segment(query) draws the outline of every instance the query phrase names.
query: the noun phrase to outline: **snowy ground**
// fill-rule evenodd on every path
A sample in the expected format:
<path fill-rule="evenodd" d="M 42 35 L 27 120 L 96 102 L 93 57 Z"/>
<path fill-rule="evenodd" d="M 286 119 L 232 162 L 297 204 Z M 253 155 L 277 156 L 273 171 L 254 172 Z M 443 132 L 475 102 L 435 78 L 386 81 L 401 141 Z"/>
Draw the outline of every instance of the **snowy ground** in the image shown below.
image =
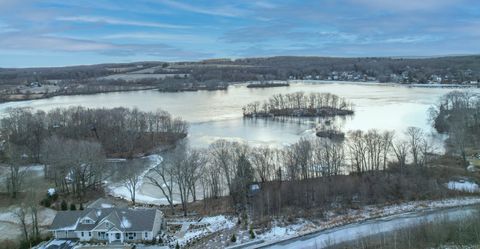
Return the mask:
<path fill-rule="evenodd" d="M 174 235 L 173 240 L 169 242 L 173 246 L 175 246 L 177 242 L 181 246 L 187 245 L 191 242 L 198 240 L 213 233 L 228 229 L 232 229 L 236 224 L 237 220 L 234 218 L 222 215 L 205 217 L 204 217 L 199 220 L 178 219 L 174 219 L 167 224 L 181 225 L 181 229 Z"/>
<path fill-rule="evenodd" d="M 0 241 L 8 239 L 13 240 L 17 239 L 22 233 L 20 224 L 18 219 L 15 213 L 19 208 L 15 206 L 11 206 L 9 207 L 0 209 L 0 231 L 2 231 L 0 234 Z M 39 225 L 45 232 L 45 228 L 51 224 L 56 214 L 55 210 L 47 208 L 41 208 L 38 213 Z M 30 224 L 31 222 L 31 218 L 29 215 L 27 218 L 27 223 Z"/>

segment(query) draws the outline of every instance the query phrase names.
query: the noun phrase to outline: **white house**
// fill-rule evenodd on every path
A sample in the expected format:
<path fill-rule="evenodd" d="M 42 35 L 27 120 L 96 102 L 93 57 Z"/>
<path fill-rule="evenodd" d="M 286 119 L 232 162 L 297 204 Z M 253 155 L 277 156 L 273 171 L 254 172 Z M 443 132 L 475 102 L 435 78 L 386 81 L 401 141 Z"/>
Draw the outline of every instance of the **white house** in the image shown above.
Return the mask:
<path fill-rule="evenodd" d="M 163 218 L 163 214 L 160 210 L 154 209 L 139 209 L 117 208 L 89 208 L 79 211 L 59 211 L 54 219 L 50 229 L 56 239 L 69 239 L 82 241 L 101 242 L 108 241 L 109 243 L 116 242 L 136 242 L 149 241 L 155 238 L 162 228 Z"/>

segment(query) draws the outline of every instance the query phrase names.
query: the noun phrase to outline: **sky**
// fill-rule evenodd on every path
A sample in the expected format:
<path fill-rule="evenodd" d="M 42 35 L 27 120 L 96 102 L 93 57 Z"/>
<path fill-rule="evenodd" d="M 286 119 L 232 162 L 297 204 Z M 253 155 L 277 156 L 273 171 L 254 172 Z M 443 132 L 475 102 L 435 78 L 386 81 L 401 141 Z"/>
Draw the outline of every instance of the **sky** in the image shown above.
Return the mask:
<path fill-rule="evenodd" d="M 0 0 L 0 67 L 58 66 L 114 62 L 118 63 L 137 61 L 186 61 L 216 58 L 233 58 L 279 56 L 284 55 L 358 57 L 383 56 L 398 56 L 405 57 L 480 54 L 480 2 L 476 0 L 262 0 L 255 1 L 245 0 L 228 1 L 214 0 L 177 1 L 173 0 Z"/>

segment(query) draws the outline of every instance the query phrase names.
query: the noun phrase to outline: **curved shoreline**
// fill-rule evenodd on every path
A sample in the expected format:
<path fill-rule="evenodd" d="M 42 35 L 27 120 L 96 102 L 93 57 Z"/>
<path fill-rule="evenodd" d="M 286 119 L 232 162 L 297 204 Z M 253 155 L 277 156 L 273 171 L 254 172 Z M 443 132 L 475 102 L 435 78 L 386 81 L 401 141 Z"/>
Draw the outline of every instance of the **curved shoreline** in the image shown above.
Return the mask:
<path fill-rule="evenodd" d="M 447 84 L 405 84 L 390 82 L 366 82 L 346 81 L 312 80 L 290 80 L 289 83 L 298 84 L 329 84 L 362 85 L 366 86 L 370 85 L 395 86 L 405 87 L 432 88 L 480 88 L 480 85 Z M 51 99 L 56 97 L 71 96 L 93 95 L 102 94 L 116 93 L 123 92 L 138 92 L 143 91 L 156 90 L 160 88 L 156 86 L 154 87 L 148 87 L 141 89 L 127 89 L 123 90 L 101 91 L 89 93 L 80 93 L 58 94 L 52 94 L 47 96 L 43 96 L 38 98 L 18 99 L 14 99 L 6 101 L 0 101 L 0 105 L 8 103 L 40 100 L 45 99 Z M 250 83 L 246 82 L 235 82 L 230 84 L 230 86 L 234 86 L 234 85 L 247 87 L 246 86 Z M 268 89 L 269 87 L 264 88 L 250 88 L 253 89 Z M 167 92 L 170 93 L 182 93 L 180 92 Z"/>

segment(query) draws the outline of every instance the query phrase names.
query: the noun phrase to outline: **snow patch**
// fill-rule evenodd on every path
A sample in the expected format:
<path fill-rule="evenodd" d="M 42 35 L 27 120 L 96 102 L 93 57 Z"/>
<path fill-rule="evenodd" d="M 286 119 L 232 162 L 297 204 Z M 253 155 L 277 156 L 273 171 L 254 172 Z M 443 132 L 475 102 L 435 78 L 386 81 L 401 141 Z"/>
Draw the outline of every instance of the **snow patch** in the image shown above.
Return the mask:
<path fill-rule="evenodd" d="M 48 195 L 51 196 L 55 195 L 56 191 L 54 188 L 49 188 L 47 191 Z"/>
<path fill-rule="evenodd" d="M 309 223 L 304 220 L 300 220 L 299 222 L 289 225 L 285 226 L 281 226 L 277 224 L 274 224 L 272 228 L 266 232 L 262 234 L 258 235 L 260 236 L 258 237 L 266 240 L 270 240 L 275 238 L 280 237 L 288 236 L 297 234 L 306 228 L 308 224 Z"/>
<path fill-rule="evenodd" d="M 124 216 L 122 218 L 121 225 L 125 228 L 130 228 L 132 225 L 130 221 Z"/>
<path fill-rule="evenodd" d="M 465 192 L 471 192 L 469 193 L 479 192 L 480 188 L 479 188 L 478 184 L 472 182 L 464 181 L 451 181 L 446 184 L 446 185 L 448 189 L 453 190 Z"/>
<path fill-rule="evenodd" d="M 219 231 L 225 229 L 229 229 L 235 226 L 234 222 L 223 215 L 220 215 L 216 216 L 206 217 L 201 220 L 201 223 L 208 223 L 209 225 L 207 226 L 210 231 L 213 232 Z"/>
<path fill-rule="evenodd" d="M 101 206 L 101 208 L 113 208 L 114 206 L 112 204 L 102 203 Z"/>
<path fill-rule="evenodd" d="M 182 225 L 181 229 L 176 236 L 176 240 L 170 243 L 171 246 L 175 246 L 178 241 L 179 246 L 183 246 L 193 241 L 198 240 L 213 233 L 221 231 L 226 229 L 230 229 L 234 227 L 236 223 L 234 219 L 222 215 L 217 216 L 203 217 L 200 221 L 184 221 L 170 222 L 170 224 L 177 224 Z M 191 228 L 195 226 L 197 228 Z"/>

